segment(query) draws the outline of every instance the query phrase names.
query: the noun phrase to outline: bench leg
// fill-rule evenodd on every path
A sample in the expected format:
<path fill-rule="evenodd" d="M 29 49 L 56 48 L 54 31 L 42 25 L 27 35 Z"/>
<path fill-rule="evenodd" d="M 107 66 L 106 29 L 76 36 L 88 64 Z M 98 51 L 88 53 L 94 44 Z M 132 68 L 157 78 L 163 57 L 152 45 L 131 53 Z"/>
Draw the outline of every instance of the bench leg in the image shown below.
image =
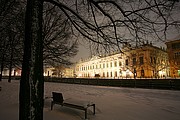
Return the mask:
<path fill-rule="evenodd" d="M 93 113 L 95 116 L 95 104 L 93 104 Z"/>
<path fill-rule="evenodd" d="M 53 107 L 54 104 L 52 100 L 51 105 L 51 109 L 52 111 Z"/>
<path fill-rule="evenodd" d="M 85 119 L 87 119 L 87 109 L 85 109 Z"/>

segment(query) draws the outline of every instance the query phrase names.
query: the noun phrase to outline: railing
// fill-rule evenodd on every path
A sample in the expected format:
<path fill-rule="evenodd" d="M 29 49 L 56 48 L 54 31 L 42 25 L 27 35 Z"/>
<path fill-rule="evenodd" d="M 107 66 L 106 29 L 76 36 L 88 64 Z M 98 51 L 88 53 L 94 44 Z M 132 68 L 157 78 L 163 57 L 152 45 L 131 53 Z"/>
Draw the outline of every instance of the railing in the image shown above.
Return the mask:
<path fill-rule="evenodd" d="M 157 89 L 161 89 L 176 90 L 180 90 L 180 79 L 97 79 L 79 78 L 55 78 L 45 77 L 45 81 L 48 82 L 58 82 L 62 83 L 77 84 L 92 85 L 107 86 L 124 87 L 140 88 Z"/>
<path fill-rule="evenodd" d="M 91 78 L 93 79 L 87 78 L 65 78 L 49 77 L 45 77 L 45 82 L 57 82 L 62 83 L 75 84 L 92 85 L 106 86 L 123 87 L 140 88 L 157 89 L 177 90 L 180 90 L 180 79 L 147 79 L 128 79 L 99 79 Z M 11 79 L 15 80 L 20 80 L 20 76 L 16 76 Z M 8 79 L 8 76 L 3 76 L 3 79 Z"/>

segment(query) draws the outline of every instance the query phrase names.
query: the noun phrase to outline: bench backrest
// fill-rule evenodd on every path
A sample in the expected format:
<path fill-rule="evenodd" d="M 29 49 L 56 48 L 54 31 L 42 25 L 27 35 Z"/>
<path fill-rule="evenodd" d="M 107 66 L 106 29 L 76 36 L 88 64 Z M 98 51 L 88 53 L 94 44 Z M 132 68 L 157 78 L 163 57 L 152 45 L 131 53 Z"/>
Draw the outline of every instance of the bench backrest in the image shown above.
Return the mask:
<path fill-rule="evenodd" d="M 63 101 L 63 97 L 62 93 L 52 92 L 53 97 L 53 101 L 59 103 L 63 103 L 64 99 Z"/>

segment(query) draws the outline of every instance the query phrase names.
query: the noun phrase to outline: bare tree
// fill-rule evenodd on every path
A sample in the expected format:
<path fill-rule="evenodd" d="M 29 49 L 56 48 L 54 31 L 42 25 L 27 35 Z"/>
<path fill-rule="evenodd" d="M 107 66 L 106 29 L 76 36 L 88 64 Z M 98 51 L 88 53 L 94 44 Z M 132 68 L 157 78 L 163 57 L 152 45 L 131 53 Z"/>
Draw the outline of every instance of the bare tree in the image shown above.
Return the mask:
<path fill-rule="evenodd" d="M 59 64 L 63 65 L 63 64 L 67 65 L 71 64 L 70 58 L 76 55 L 77 51 L 77 40 L 74 38 L 73 37 L 71 33 L 71 27 L 69 22 L 65 16 L 58 10 L 56 9 L 58 8 L 54 6 L 46 3 L 45 5 L 43 19 L 44 20 L 43 25 L 43 32 L 44 48 L 43 55 L 44 63 L 50 65 L 54 66 L 58 66 Z"/>
<path fill-rule="evenodd" d="M 106 48 L 113 46 L 113 48 L 121 50 L 121 45 L 127 42 L 135 42 L 135 44 L 140 44 L 143 40 L 145 36 L 149 37 L 149 35 L 156 35 L 156 37 L 161 38 L 158 33 L 160 32 L 166 35 L 169 26 L 174 25 L 178 25 L 178 23 L 174 24 L 174 20 L 169 22 L 170 14 L 175 4 L 175 1 L 157 0 L 151 0 L 127 1 L 123 0 L 119 1 L 115 0 L 76 0 L 72 1 L 48 0 L 44 0 L 58 7 L 73 25 L 74 29 L 86 38 L 92 41 L 96 47 L 100 44 L 106 51 Z M 43 0 L 27 0 L 26 15 L 25 44 L 23 64 L 22 75 L 21 79 L 20 92 L 20 120 L 43 120 L 43 81 L 44 83 L 43 74 L 43 47 L 42 26 Z"/>
<path fill-rule="evenodd" d="M 8 18 L 13 18 L 11 17 L 10 17 L 12 13 L 12 11 L 14 7 L 15 1 L 13 0 L 1 0 L 0 3 L 0 7 L 1 5 L 0 10 L 0 22 L 1 20 L 0 24 L 1 28 L 0 27 L 0 32 L 1 32 L 5 29 L 7 25 L 11 24 L 12 20 Z"/>
<path fill-rule="evenodd" d="M 17 59 L 15 61 L 13 56 L 19 56 L 20 53 L 22 53 L 22 52 L 15 52 L 16 50 L 14 49 L 18 47 L 17 46 L 21 45 L 22 41 L 20 42 L 21 39 L 16 39 L 16 43 L 15 40 L 15 36 L 19 36 L 19 32 L 20 33 L 17 29 L 17 25 L 21 25 L 23 24 L 19 24 L 18 20 L 22 21 L 23 20 L 18 18 L 20 18 L 21 9 L 23 8 L 19 7 L 20 5 L 20 1 L 8 0 L 6 1 L 4 0 L 0 1 L 1 8 L 0 9 L 0 22 L 1 44 L 1 48 L 0 50 L 1 54 L 0 58 L 1 68 L 0 81 L 2 76 L 2 72 L 4 68 L 4 67 L 8 67 L 8 64 L 12 67 L 9 67 L 11 69 L 14 64 L 18 62 L 19 63 Z M 20 50 L 21 51 L 22 51 L 22 45 Z M 10 69 L 10 73 L 11 75 L 11 71 Z M 19 54 L 16 54 L 17 53 Z"/>
<path fill-rule="evenodd" d="M 54 67 L 52 75 L 58 77 L 62 78 L 64 74 L 65 67 L 61 65 L 57 66 Z"/>
<path fill-rule="evenodd" d="M 0 54 L 1 52 L 0 61 L 1 68 L 0 73 L 0 82 L 2 78 L 2 74 L 5 64 L 6 66 L 6 61 L 5 61 L 7 57 L 6 53 L 7 49 L 7 45 L 8 47 L 6 39 L 8 38 L 4 37 L 3 33 L 4 35 L 4 32 L 1 32 L 1 37 L 0 35 L 1 40 L 0 45 Z"/>
<path fill-rule="evenodd" d="M 43 32 L 44 46 L 43 57 L 45 64 L 53 65 L 64 64 L 71 64 L 69 57 L 76 55 L 77 51 L 77 44 L 76 40 L 71 40 L 70 26 L 67 20 L 58 14 L 59 12 L 55 10 L 53 6 L 47 5 L 47 7 L 45 7 L 44 13 Z M 23 39 L 24 33 L 24 11 L 25 3 L 22 1 L 18 1 L 16 2 L 12 0 L 10 1 L 2 1 L 2 6 L 3 4 L 6 8 L 9 4 L 9 9 L 4 9 L 4 12 L 1 11 L 3 17 L 1 22 L 3 26 L 3 29 L 1 29 L 1 53 L 2 53 L 0 58 L 1 68 L 1 74 L 3 70 L 5 66 L 5 68 L 9 68 L 9 76 L 8 80 L 10 83 L 11 79 L 12 67 L 16 67 L 20 68 L 21 66 L 23 50 L 23 43 L 24 37 Z M 5 13 L 10 12 L 9 15 Z M 12 13 L 14 15 L 10 16 Z"/>
<path fill-rule="evenodd" d="M 77 31 L 86 38 L 90 40 L 92 45 L 93 49 L 100 52 L 102 47 L 104 51 L 118 49 L 121 51 L 122 44 L 129 42 L 135 46 L 141 45 L 144 40 L 151 39 L 156 40 L 154 41 L 161 40 L 166 40 L 166 35 L 169 30 L 173 26 L 179 27 L 179 22 L 172 16 L 174 12 L 173 8 L 177 7 L 175 1 L 171 1 L 159 0 L 161 1 L 154 0 L 126 1 L 122 0 L 120 1 L 114 0 L 110 1 L 102 0 L 86 0 L 88 1 L 80 0 L 75 0 L 67 3 L 65 2 L 53 0 L 44 0 L 50 2 L 58 7 L 68 18 L 72 23 L 72 24 Z"/>
<path fill-rule="evenodd" d="M 161 77 L 165 77 L 166 76 L 161 76 L 160 77 L 159 72 L 165 70 L 166 68 L 167 70 L 169 66 L 169 62 L 167 58 L 166 59 L 167 55 L 164 51 L 163 53 L 161 52 L 159 51 L 161 50 L 158 50 L 154 51 L 152 56 L 148 59 L 150 60 L 147 60 L 147 64 L 152 67 L 151 68 L 150 71 L 151 69 L 154 76 L 153 77 L 157 78 Z M 167 75 L 167 71 L 165 71 L 166 73 Z"/>
<path fill-rule="evenodd" d="M 134 78 L 139 77 L 145 78 L 146 77 L 153 77 L 157 78 L 159 76 L 159 72 L 166 72 L 160 75 L 163 75 L 160 77 L 167 75 L 168 71 L 169 62 L 168 61 L 168 56 L 164 48 L 159 48 L 154 46 L 153 47 L 151 42 L 150 45 L 147 41 L 147 43 L 144 43 L 144 45 L 134 48 L 136 49 L 131 48 L 131 46 L 126 47 L 124 51 L 123 51 L 126 56 L 127 56 L 125 59 L 124 70 L 129 70 L 133 74 Z M 150 72 L 147 72 L 148 71 Z"/>

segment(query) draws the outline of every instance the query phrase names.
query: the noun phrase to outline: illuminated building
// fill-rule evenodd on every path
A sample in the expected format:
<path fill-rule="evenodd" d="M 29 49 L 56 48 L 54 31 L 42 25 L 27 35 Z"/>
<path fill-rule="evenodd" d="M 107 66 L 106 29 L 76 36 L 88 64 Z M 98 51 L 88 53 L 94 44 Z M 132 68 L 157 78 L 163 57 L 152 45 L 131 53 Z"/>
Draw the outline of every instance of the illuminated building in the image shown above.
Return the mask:
<path fill-rule="evenodd" d="M 84 78 L 110 78 L 114 79 L 121 78 L 165 78 L 170 76 L 170 71 L 168 54 L 164 48 L 159 48 L 147 42 L 140 46 L 134 48 L 128 45 L 124 46 L 121 53 L 117 52 L 107 55 L 94 56 L 91 58 L 85 60 L 81 60 L 73 66 L 69 68 L 63 66 L 55 67 L 44 67 L 44 76 L 59 77 L 68 77 L 73 78 L 71 77 Z M 173 62 L 170 62 L 172 68 L 172 63 L 173 65 L 174 70 L 177 74 L 172 74 L 178 76 L 180 74 L 180 70 L 178 66 L 180 62 L 175 62 L 176 64 L 174 65 Z M 170 56 L 170 61 L 171 61 L 175 61 L 178 56 L 179 59 L 180 51 L 179 53 L 176 49 L 174 50 L 173 48 L 173 53 L 174 57 Z M 170 48 L 168 52 L 172 53 Z M 170 44 L 171 43 L 166 43 L 170 46 L 173 46 L 168 44 Z M 172 70 L 171 68 L 171 74 L 173 73 Z M 8 73 L 7 71 L 6 74 Z"/>
<path fill-rule="evenodd" d="M 75 77 L 74 76 L 74 70 L 71 68 L 65 68 L 64 71 L 64 77 L 71 78 Z"/>
<path fill-rule="evenodd" d="M 70 78 L 74 77 L 74 72 L 73 68 L 68 67 L 64 67 L 61 66 L 57 67 L 45 67 L 44 70 L 44 76 L 57 77 L 65 77 Z"/>
<path fill-rule="evenodd" d="M 54 68 L 52 67 L 44 67 L 44 71 L 43 75 L 46 76 L 51 76 L 52 77 L 54 72 Z"/>
<path fill-rule="evenodd" d="M 180 36 L 176 37 L 173 41 L 170 41 L 166 42 L 168 55 L 169 55 L 170 71 L 170 76 L 173 77 L 180 77 Z"/>
<path fill-rule="evenodd" d="M 150 45 L 147 41 L 147 43 L 135 48 L 129 47 L 131 46 L 126 46 L 122 49 L 122 53 L 114 53 L 109 55 L 97 56 L 93 56 L 92 58 L 85 60 L 80 60 L 76 65 L 75 69 L 75 73 L 78 78 L 92 78 L 96 77 L 103 78 L 146 78 L 159 77 L 161 78 L 169 76 L 169 65 L 167 52 L 162 48 L 160 48 L 153 46 L 150 42 Z"/>

